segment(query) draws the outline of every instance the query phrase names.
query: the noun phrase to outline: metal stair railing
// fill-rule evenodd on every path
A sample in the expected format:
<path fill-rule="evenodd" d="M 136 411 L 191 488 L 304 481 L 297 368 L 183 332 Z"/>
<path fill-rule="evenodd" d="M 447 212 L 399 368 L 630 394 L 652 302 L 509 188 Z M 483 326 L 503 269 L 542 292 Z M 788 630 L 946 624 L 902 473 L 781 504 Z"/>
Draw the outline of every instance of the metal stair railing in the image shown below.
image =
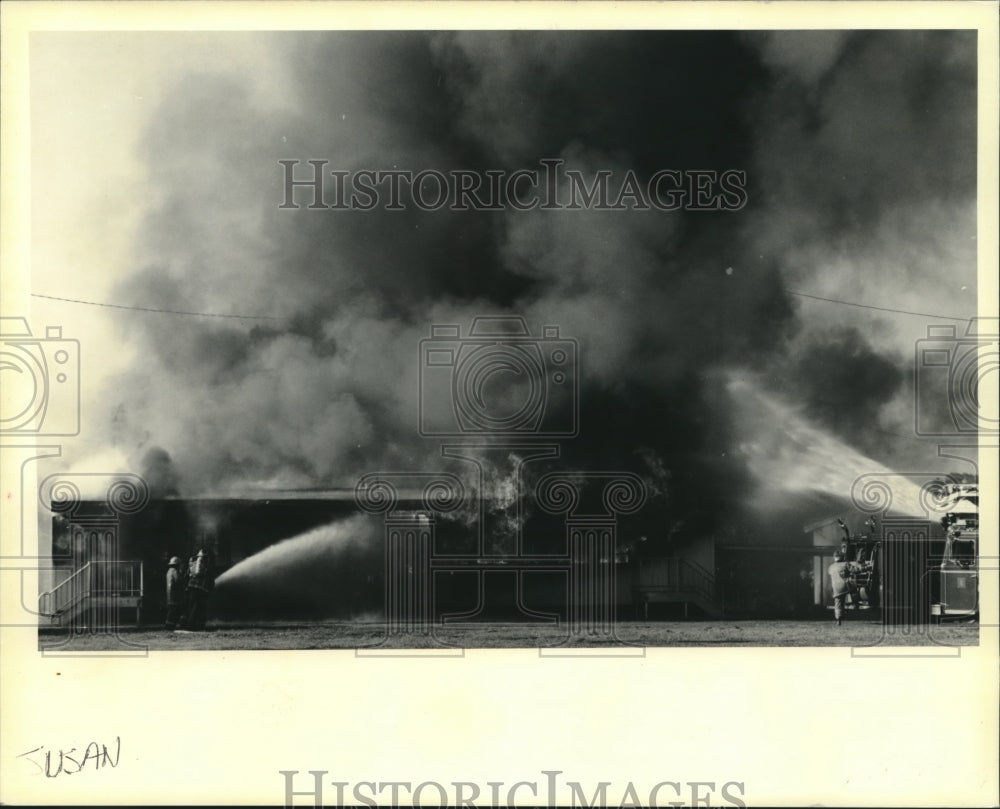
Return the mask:
<path fill-rule="evenodd" d="M 653 587 L 659 589 L 694 591 L 710 599 L 714 597 L 714 576 L 699 565 L 681 557 L 669 557 L 650 561 L 642 566 L 638 573 L 638 584 L 640 588 Z"/>
<path fill-rule="evenodd" d="M 116 597 L 139 598 L 143 593 L 143 571 L 141 562 L 129 561 L 93 561 L 85 564 L 53 589 L 39 595 L 39 611 L 41 615 L 52 618 L 63 616 L 90 597 Z"/>
<path fill-rule="evenodd" d="M 679 580 L 680 588 L 688 592 L 692 592 L 703 598 L 711 599 L 713 584 L 710 577 L 705 571 L 701 570 L 688 560 L 681 558 L 679 566 Z"/>
<path fill-rule="evenodd" d="M 94 563 L 88 562 L 51 590 L 41 594 L 39 598 L 39 611 L 41 615 L 48 617 L 57 617 L 84 599 L 91 591 L 90 581 Z"/>
<path fill-rule="evenodd" d="M 695 578 L 699 579 L 698 588 L 705 593 L 706 597 L 710 599 L 714 599 L 715 589 L 715 578 L 714 574 L 698 563 L 688 559 L 682 559 L 682 563 L 686 566 L 691 569 Z"/>
<path fill-rule="evenodd" d="M 707 611 L 716 613 L 720 611 L 715 599 L 715 578 L 710 572 L 697 563 L 681 557 L 670 557 L 654 560 L 649 564 L 645 565 L 638 571 L 637 586 L 640 591 L 657 591 L 684 596 Z"/>

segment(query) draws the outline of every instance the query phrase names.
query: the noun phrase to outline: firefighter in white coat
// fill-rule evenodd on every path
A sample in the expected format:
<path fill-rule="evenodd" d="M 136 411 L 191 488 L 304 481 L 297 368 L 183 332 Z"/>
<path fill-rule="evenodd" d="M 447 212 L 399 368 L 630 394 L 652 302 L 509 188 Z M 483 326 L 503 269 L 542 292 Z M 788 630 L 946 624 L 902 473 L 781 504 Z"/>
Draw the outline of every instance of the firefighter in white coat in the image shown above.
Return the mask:
<path fill-rule="evenodd" d="M 174 555 L 169 561 L 166 576 L 166 602 L 167 610 L 165 620 L 166 629 L 175 629 L 179 624 L 183 616 L 185 603 L 185 596 L 180 568 L 180 559 Z"/>
<path fill-rule="evenodd" d="M 831 579 L 831 583 L 834 596 L 834 617 L 838 626 L 842 624 L 842 621 L 846 598 L 850 591 L 850 563 L 845 561 L 845 554 L 838 550 L 834 556 L 834 562 L 828 567 L 828 573 Z"/>

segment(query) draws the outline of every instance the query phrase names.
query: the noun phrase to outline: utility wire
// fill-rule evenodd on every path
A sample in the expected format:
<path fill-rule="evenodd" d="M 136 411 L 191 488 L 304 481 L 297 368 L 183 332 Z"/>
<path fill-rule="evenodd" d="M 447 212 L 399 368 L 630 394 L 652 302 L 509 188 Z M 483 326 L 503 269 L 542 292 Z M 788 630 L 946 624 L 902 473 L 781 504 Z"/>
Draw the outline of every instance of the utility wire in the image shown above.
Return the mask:
<path fill-rule="evenodd" d="M 109 308 L 190 316 L 259 320 L 278 320 L 279 318 L 273 316 L 226 314 L 203 312 L 196 312 L 124 305 L 52 296 L 35 293 L 31 293 L 31 297 Z"/>
<path fill-rule="evenodd" d="M 141 311 L 188 316 L 256 320 L 279 320 L 273 316 L 209 313 L 115 304 L 31 293 L 32 297 L 101 307 L 135 311 Z M 891 313 L 964 322 L 970 322 L 970 318 L 890 308 L 824 297 L 793 290 L 786 290 L 790 294 L 814 300 L 859 308 Z"/>
<path fill-rule="evenodd" d="M 883 307 L 823 297 L 792 290 L 787 290 L 790 294 L 821 301 L 856 307 L 869 309 L 886 312 L 932 318 L 951 320 L 962 322 L 968 322 L 970 318 L 957 317 L 953 316 L 927 313 Z"/>

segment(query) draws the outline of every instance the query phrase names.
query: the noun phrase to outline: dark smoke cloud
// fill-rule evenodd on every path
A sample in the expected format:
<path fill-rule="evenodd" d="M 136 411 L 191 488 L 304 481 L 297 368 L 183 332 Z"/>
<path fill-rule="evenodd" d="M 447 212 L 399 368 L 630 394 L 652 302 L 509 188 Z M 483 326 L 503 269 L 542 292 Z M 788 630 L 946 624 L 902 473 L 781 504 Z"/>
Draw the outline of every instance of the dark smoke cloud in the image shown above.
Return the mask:
<path fill-rule="evenodd" d="M 663 167 L 665 160 L 684 168 L 729 168 L 742 165 L 746 147 L 741 98 L 748 85 L 764 74 L 758 61 L 728 33 L 598 32 L 458 32 L 433 39 L 458 111 L 458 126 L 508 165 L 523 165 L 544 157 L 552 157 L 574 144 L 628 160 L 646 176 Z"/>
<path fill-rule="evenodd" d="M 899 391 L 904 381 L 904 374 L 897 365 L 898 359 L 875 352 L 856 328 L 843 327 L 834 330 L 821 341 L 812 341 L 803 346 L 789 366 L 783 392 L 787 395 L 791 386 L 792 398 L 802 400 L 805 412 L 812 420 L 873 454 L 880 448 L 884 450 L 890 443 L 886 434 L 877 435 L 880 411 Z"/>
<path fill-rule="evenodd" d="M 292 81 L 281 99 L 258 92 L 253 78 L 186 75 L 160 105 L 144 142 L 151 203 L 134 273 L 121 290 L 126 303 L 179 310 L 268 315 L 276 320 L 250 321 L 146 315 L 132 319 L 125 335 L 140 359 L 116 387 L 114 440 L 129 449 L 152 441 L 169 449 L 189 492 L 263 485 L 349 485 L 369 470 L 439 468 L 439 447 L 417 437 L 417 345 L 432 323 L 468 323 L 475 314 L 522 313 L 534 331 L 553 323 L 580 342 L 583 434 L 565 445 L 564 462 L 587 468 L 633 469 L 667 478 L 673 519 L 720 520 L 742 507 L 755 473 L 737 447 L 742 439 L 728 378 L 756 375 L 843 441 L 899 458 L 903 448 L 872 443 L 871 423 L 892 424 L 904 417 L 901 370 L 915 333 L 912 322 L 866 320 L 853 309 L 802 304 L 787 289 L 919 309 L 930 300 L 967 309 L 956 290 L 961 282 L 974 290 L 975 35 L 920 31 L 899 33 L 481 32 L 275 35 L 275 48 Z M 282 159 L 326 159 L 337 169 L 532 168 L 545 156 L 585 171 L 634 169 L 643 179 L 659 168 L 747 169 L 750 205 L 737 213 L 559 212 L 281 211 Z M 858 397 L 826 394 L 855 387 Z"/>
<path fill-rule="evenodd" d="M 975 35 L 971 32 L 856 32 L 825 38 L 826 48 L 809 54 L 801 46 L 816 36 L 785 32 L 746 36 L 758 44 L 766 61 L 774 65 L 776 81 L 755 96 L 755 161 L 762 215 L 751 219 L 756 249 L 766 257 L 778 258 L 784 277 L 824 294 L 903 308 L 952 305 L 958 315 L 975 313 L 975 220 L 976 120 Z M 822 310 L 821 325 L 857 314 L 841 308 Z M 912 325 L 912 320 L 888 321 L 897 331 Z M 969 291 L 964 300 L 958 294 L 964 284 Z M 873 335 L 879 342 L 892 335 Z"/>
<path fill-rule="evenodd" d="M 755 94 L 754 160 L 760 206 L 748 212 L 752 247 L 747 260 L 776 261 L 789 288 L 831 298 L 911 311 L 970 317 L 976 314 L 975 172 L 976 168 L 976 52 L 974 32 L 897 31 L 893 32 L 770 32 L 743 35 L 773 72 L 773 80 Z M 934 321 L 904 316 L 880 316 L 869 310 L 802 300 L 794 337 L 770 380 L 792 401 L 803 401 L 808 413 L 849 443 L 893 466 L 919 468 L 928 462 L 918 442 L 898 440 L 914 432 L 913 376 L 914 344 Z"/>
<path fill-rule="evenodd" d="M 140 473 L 148 488 L 150 497 L 156 499 L 179 495 L 180 478 L 168 452 L 160 447 L 151 447 L 143 455 L 140 468 Z"/>

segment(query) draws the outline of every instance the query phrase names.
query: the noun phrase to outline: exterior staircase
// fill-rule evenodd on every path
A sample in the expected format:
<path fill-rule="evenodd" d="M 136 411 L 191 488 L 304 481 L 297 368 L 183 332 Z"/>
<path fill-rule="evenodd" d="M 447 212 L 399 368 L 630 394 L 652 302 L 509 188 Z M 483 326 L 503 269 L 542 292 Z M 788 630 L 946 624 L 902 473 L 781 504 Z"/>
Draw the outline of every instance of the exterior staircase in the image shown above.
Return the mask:
<path fill-rule="evenodd" d="M 685 617 L 690 617 L 690 607 L 694 608 L 703 615 L 715 619 L 722 619 L 723 611 L 716 600 L 714 575 L 697 563 L 681 557 L 669 557 L 643 560 L 636 571 L 632 586 L 634 603 L 638 606 L 641 614 L 648 619 L 649 603 L 674 603 L 683 605 Z"/>
<path fill-rule="evenodd" d="M 81 626 L 111 628 L 121 625 L 121 609 L 135 610 L 135 623 L 140 622 L 143 590 L 143 567 L 141 562 L 131 561 L 91 561 L 79 568 L 68 578 L 51 590 L 39 596 L 39 615 L 51 626 Z"/>

